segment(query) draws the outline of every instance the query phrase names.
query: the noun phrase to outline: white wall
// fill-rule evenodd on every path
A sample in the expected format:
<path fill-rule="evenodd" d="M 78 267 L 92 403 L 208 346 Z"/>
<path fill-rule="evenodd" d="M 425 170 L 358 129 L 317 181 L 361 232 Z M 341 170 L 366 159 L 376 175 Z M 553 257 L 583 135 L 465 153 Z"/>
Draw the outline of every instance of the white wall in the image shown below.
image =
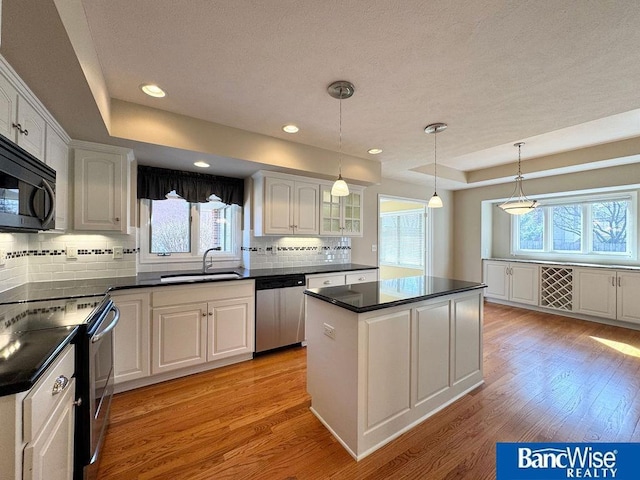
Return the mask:
<path fill-rule="evenodd" d="M 352 238 L 351 243 L 351 261 L 354 263 L 370 265 L 378 265 L 378 252 L 372 252 L 372 245 L 378 245 L 378 195 L 382 194 L 428 201 L 434 191 L 426 186 L 419 185 L 387 179 L 383 179 L 381 184 L 367 187 L 364 192 L 364 201 L 365 215 L 363 236 Z M 439 192 L 444 204 L 442 209 L 429 209 L 429 214 L 433 215 L 433 261 L 432 272 L 433 276 L 450 277 L 453 273 L 452 242 L 453 196 L 451 192 L 444 190 Z"/>
<path fill-rule="evenodd" d="M 509 183 L 454 192 L 455 214 L 453 218 L 453 235 L 454 277 L 471 281 L 482 281 L 481 246 L 482 220 L 481 209 L 482 201 L 509 197 L 513 189 L 513 184 Z M 640 164 L 632 164 L 621 166 L 528 180 L 525 173 L 524 190 L 527 195 L 541 195 L 627 185 L 631 186 L 640 184 Z M 508 234 L 508 229 L 504 226 L 508 225 L 508 214 L 494 211 L 493 216 L 502 215 L 506 217 L 494 221 L 491 229 L 494 237 L 493 242 L 496 247 L 492 253 L 504 254 L 508 240 L 503 236 Z"/>

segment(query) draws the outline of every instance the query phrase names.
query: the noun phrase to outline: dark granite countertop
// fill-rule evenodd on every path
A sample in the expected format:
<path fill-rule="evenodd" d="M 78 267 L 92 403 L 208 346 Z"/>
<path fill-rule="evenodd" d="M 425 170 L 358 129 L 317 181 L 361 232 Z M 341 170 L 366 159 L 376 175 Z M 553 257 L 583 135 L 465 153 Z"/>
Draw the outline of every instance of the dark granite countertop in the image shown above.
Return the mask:
<path fill-rule="evenodd" d="M 305 294 L 357 313 L 362 313 L 422 301 L 450 294 L 485 288 L 485 284 L 445 278 L 426 276 L 411 277 L 383 280 L 372 282 L 305 290 Z"/>

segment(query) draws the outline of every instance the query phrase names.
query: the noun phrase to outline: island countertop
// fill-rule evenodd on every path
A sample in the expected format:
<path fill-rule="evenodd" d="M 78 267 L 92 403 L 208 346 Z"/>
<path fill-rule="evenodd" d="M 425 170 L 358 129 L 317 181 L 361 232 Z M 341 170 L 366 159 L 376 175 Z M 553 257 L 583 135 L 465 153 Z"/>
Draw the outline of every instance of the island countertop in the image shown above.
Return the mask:
<path fill-rule="evenodd" d="M 446 278 L 429 276 L 408 277 L 382 280 L 371 282 L 306 290 L 305 294 L 357 313 L 363 313 L 426 300 L 450 294 L 485 288 L 485 284 Z"/>

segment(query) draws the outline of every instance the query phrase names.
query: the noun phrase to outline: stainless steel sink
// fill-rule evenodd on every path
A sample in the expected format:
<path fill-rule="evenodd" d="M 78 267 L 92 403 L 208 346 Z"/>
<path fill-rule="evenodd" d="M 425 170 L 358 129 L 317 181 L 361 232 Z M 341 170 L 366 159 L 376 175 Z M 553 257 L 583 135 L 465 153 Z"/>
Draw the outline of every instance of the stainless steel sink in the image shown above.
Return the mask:
<path fill-rule="evenodd" d="M 165 275 L 160 278 L 161 283 L 172 283 L 190 281 L 194 282 L 220 280 L 232 280 L 241 279 L 240 275 L 234 272 L 225 272 L 223 273 L 197 273 L 193 274 L 171 275 Z"/>

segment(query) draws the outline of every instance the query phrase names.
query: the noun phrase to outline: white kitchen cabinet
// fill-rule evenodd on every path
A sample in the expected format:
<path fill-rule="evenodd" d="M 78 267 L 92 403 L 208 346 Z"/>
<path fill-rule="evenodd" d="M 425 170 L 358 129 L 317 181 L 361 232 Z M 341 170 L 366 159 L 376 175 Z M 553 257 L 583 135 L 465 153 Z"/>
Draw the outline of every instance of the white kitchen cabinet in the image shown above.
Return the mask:
<path fill-rule="evenodd" d="M 363 230 L 363 193 L 364 189 L 360 187 L 349 186 L 350 194 L 344 197 L 338 197 L 331 195 L 331 184 L 322 184 L 320 187 L 320 196 L 321 200 L 320 211 L 320 235 L 337 236 L 362 236 Z"/>
<path fill-rule="evenodd" d="M 378 269 L 369 269 L 367 270 L 360 270 L 344 272 L 339 272 L 320 274 L 314 274 L 306 275 L 307 288 L 319 288 L 344 285 L 377 281 L 378 279 Z"/>
<path fill-rule="evenodd" d="M 204 363 L 207 359 L 206 351 L 207 343 L 207 303 L 198 303 L 171 307 L 153 308 L 152 339 L 152 349 L 153 355 L 151 368 L 152 374 L 156 374 Z"/>
<path fill-rule="evenodd" d="M 258 174 L 254 178 L 254 206 L 256 214 L 254 218 L 254 232 L 255 236 L 270 235 L 317 235 L 319 231 L 319 187 L 318 183 L 304 181 L 293 176 L 272 174 L 268 175 Z"/>
<path fill-rule="evenodd" d="M 22 434 L 25 444 L 22 461 L 22 480 L 71 480 L 73 476 L 75 403 L 75 379 L 73 378 L 75 366 L 75 348 L 69 344 L 29 391 L 23 401 L 23 414 L 19 420 L 23 423 Z"/>
<path fill-rule="evenodd" d="M 74 149 L 74 229 L 88 231 L 116 231 L 127 233 L 129 225 L 128 219 L 130 200 L 130 165 L 133 159 L 133 154 L 131 150 L 108 146 L 73 141 L 72 145 Z"/>
<path fill-rule="evenodd" d="M 114 292 L 111 296 L 121 313 L 119 322 L 114 331 L 114 376 L 115 384 L 148 377 L 151 373 L 150 368 L 150 346 L 151 342 L 150 333 L 150 293 L 122 293 Z"/>
<path fill-rule="evenodd" d="M 155 288 L 152 294 L 152 356 L 151 371 L 153 375 L 221 360 L 228 362 L 231 357 L 245 358 L 251 356 L 254 350 L 255 312 L 255 289 L 253 280 L 240 280 L 227 282 L 215 282 L 184 286 L 180 285 Z"/>
<path fill-rule="evenodd" d="M 56 171 L 56 193 L 55 216 L 55 230 L 58 232 L 64 232 L 67 228 L 69 187 L 68 182 L 69 173 L 68 158 L 69 154 L 67 142 L 50 127 L 47 127 L 45 154 L 45 163 L 51 167 Z"/>
<path fill-rule="evenodd" d="M 640 323 L 640 273 L 618 270 L 590 268 L 574 268 L 576 291 L 574 312 L 635 323 Z"/>
<path fill-rule="evenodd" d="M 45 142 L 46 122 L 44 118 L 27 100 L 18 90 L 10 80 L 0 74 L 0 133 L 20 146 L 25 150 L 40 160 L 44 160 L 45 154 Z"/>
<path fill-rule="evenodd" d="M 534 305 L 538 305 L 539 279 L 539 272 L 538 265 L 514 262 L 492 261 L 484 261 L 484 282 L 487 286 L 485 293 L 486 297 Z"/>
<path fill-rule="evenodd" d="M 254 309 L 255 301 L 254 297 L 246 297 L 208 303 L 207 361 L 212 361 L 220 359 L 253 352 L 253 337 Z"/>

